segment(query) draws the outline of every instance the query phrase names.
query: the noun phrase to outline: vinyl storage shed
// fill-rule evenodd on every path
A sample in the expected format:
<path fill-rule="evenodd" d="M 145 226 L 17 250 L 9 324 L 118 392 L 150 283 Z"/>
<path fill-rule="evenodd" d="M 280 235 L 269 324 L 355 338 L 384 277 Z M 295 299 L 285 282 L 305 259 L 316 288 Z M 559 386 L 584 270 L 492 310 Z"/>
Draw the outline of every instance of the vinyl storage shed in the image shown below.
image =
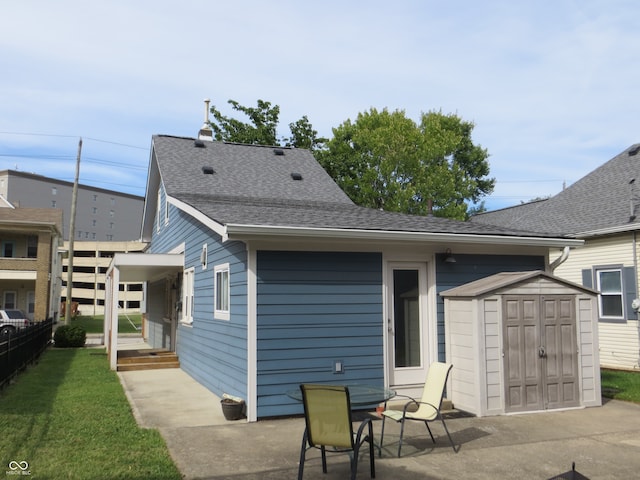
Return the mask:
<path fill-rule="evenodd" d="M 448 390 L 448 397 L 458 409 L 481 416 L 601 405 L 601 399 L 597 328 L 597 292 L 540 271 L 500 273 L 442 292 L 445 302 L 445 336 L 447 361 L 454 365 Z"/>

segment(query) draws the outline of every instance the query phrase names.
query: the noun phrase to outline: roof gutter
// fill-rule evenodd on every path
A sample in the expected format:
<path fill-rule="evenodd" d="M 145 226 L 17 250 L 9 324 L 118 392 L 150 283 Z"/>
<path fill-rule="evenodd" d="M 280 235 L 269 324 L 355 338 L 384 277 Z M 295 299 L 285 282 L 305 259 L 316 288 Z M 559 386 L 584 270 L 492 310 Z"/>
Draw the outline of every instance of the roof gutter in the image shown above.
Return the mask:
<path fill-rule="evenodd" d="M 243 240 L 249 237 L 276 237 L 317 238 L 321 236 L 325 238 L 354 240 L 422 242 L 446 242 L 452 244 L 472 243 L 487 245 L 508 245 L 554 247 L 579 247 L 584 244 L 584 240 L 553 237 L 544 237 L 468 234 L 394 231 L 331 228 L 291 227 L 233 224 L 228 224 L 222 241 L 233 240 Z"/>
<path fill-rule="evenodd" d="M 640 224 L 633 224 L 631 225 L 622 225 L 614 227 L 606 228 L 601 229 L 582 232 L 571 234 L 571 237 L 576 238 L 586 238 L 590 237 L 621 233 L 639 231 L 640 229 Z"/>

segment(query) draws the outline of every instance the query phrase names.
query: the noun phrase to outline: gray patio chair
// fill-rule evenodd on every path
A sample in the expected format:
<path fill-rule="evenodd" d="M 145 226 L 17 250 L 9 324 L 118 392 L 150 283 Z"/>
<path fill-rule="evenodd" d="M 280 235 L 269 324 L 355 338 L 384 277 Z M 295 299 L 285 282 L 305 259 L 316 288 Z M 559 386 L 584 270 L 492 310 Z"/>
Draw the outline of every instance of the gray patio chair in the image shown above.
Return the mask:
<path fill-rule="evenodd" d="M 420 402 L 408 396 L 409 400 L 404 406 L 402 410 L 386 409 L 382 412 L 383 417 L 380 444 L 382 448 L 384 438 L 385 424 L 387 418 L 401 423 L 401 427 L 398 451 L 398 456 L 400 458 L 405 424 L 405 420 L 423 421 L 434 444 L 435 440 L 428 423 L 438 420 L 441 421 L 453 449 L 457 453 L 459 449 L 454 443 L 449 432 L 441 412 L 442 401 L 444 396 L 447 379 L 453 366 L 452 365 L 439 362 L 435 362 L 430 365 L 424 387 L 423 393 Z M 418 407 L 416 411 L 407 410 L 413 405 Z"/>

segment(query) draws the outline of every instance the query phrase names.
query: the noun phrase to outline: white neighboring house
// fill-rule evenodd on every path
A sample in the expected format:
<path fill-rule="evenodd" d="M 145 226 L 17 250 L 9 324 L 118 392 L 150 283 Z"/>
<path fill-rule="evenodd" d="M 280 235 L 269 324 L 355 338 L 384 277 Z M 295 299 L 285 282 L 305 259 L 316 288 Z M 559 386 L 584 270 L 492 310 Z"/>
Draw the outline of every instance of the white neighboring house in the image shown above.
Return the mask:
<path fill-rule="evenodd" d="M 638 237 L 640 230 L 640 178 L 636 179 L 640 174 L 640 144 L 635 144 L 553 197 L 474 216 L 471 222 L 550 233 L 566 234 L 585 241 L 584 247 L 571 251 L 566 260 L 559 249 L 550 249 L 550 260 L 559 259 L 554 275 L 598 290 L 598 315 L 600 362 L 602 367 L 636 370 L 640 369 L 640 324 L 638 320 L 638 287 L 640 283 L 638 263 L 639 259 Z"/>

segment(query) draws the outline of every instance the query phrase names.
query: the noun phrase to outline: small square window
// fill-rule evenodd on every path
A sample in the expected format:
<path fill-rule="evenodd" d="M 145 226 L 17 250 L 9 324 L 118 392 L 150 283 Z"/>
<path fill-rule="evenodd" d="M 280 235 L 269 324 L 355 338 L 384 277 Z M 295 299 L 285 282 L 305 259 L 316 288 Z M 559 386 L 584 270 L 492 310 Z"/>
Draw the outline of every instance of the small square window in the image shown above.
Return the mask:
<path fill-rule="evenodd" d="M 201 265 L 203 270 L 207 270 L 208 259 L 207 244 L 203 244 L 202 246 L 201 257 Z"/>

